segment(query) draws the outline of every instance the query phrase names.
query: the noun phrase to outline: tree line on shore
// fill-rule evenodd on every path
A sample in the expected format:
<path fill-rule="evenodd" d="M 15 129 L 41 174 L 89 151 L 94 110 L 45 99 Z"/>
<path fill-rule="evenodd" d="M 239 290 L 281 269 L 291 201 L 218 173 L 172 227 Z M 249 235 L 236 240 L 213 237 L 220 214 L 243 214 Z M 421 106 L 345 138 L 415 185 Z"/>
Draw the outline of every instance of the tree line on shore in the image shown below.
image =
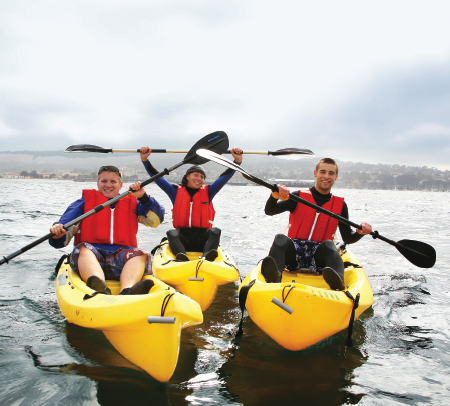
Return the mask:
<path fill-rule="evenodd" d="M 435 190 L 450 191 L 450 170 L 440 170 L 434 167 L 379 164 L 371 164 L 359 162 L 346 162 L 338 160 L 339 168 L 339 179 L 335 186 L 342 187 L 377 189 L 424 190 Z M 271 179 L 314 180 L 313 172 L 318 159 L 306 159 L 298 161 L 288 161 L 276 160 L 266 161 L 262 160 L 254 161 L 248 160 L 244 163 L 248 171 L 266 180 Z M 56 173 L 40 173 L 35 170 L 21 170 L 20 175 L 25 177 L 39 179 L 45 178 L 52 179 L 81 180 L 96 180 L 96 173 L 93 168 L 80 166 L 74 168 L 71 174 L 63 174 L 54 168 L 41 168 L 52 170 Z M 136 175 L 129 176 L 124 181 L 134 181 L 145 178 L 148 174 L 143 170 L 141 162 L 130 161 L 127 165 L 135 170 Z M 223 171 L 212 164 L 207 164 L 208 176 L 210 180 L 218 176 Z"/>

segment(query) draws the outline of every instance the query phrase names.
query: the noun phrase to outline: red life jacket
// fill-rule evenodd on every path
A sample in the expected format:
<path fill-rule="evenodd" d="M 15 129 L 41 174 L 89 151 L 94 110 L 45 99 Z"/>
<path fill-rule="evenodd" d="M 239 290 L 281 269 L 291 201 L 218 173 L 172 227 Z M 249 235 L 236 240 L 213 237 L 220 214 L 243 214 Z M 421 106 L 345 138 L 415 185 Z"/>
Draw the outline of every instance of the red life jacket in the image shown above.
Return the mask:
<path fill-rule="evenodd" d="M 207 229 L 211 228 L 215 215 L 213 204 L 209 202 L 208 186 L 202 186 L 194 195 L 192 199 L 185 187 L 181 186 L 178 186 L 177 193 L 172 211 L 173 215 L 173 225 L 175 229 L 184 228 L 203 228 Z"/>
<path fill-rule="evenodd" d="M 136 235 L 138 230 L 137 211 L 137 199 L 133 196 L 127 196 L 116 202 L 114 210 L 109 205 L 97 213 L 83 220 L 80 225 L 80 229 L 76 235 L 75 240 L 75 246 L 82 242 L 104 244 L 112 244 L 137 247 L 137 240 Z M 84 214 L 109 200 L 96 190 L 83 190 L 83 197 L 85 198 L 84 209 Z"/>
<path fill-rule="evenodd" d="M 294 239 L 309 240 L 318 242 L 322 242 L 326 240 L 332 240 L 338 225 L 338 220 L 335 219 L 323 213 L 319 213 L 311 238 L 309 238 L 316 216 L 316 210 L 298 202 L 295 211 L 290 214 L 289 220 L 290 226 L 288 234 L 289 237 Z M 321 207 L 339 215 L 341 214 L 344 202 L 343 198 L 332 195 L 330 200 Z M 299 197 L 312 203 L 316 204 L 311 192 L 307 191 L 303 192 L 299 190 Z"/>

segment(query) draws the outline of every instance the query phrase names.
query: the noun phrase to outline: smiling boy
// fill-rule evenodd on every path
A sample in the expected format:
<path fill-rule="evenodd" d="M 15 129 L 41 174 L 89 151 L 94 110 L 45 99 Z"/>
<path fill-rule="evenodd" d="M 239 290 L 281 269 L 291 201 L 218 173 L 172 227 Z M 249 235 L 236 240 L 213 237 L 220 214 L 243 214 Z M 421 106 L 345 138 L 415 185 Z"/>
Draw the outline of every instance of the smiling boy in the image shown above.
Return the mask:
<path fill-rule="evenodd" d="M 338 227 L 344 243 L 349 244 L 357 242 L 365 235 L 372 231 L 371 225 L 367 223 L 361 223 L 362 230 L 353 231 L 349 226 L 325 214 L 317 212 L 314 209 L 293 200 L 289 200 L 289 190 L 283 185 L 278 185 L 279 191 L 272 193 L 266 203 L 265 214 L 272 216 L 283 212 L 290 211 L 288 236 L 279 233 L 275 238 L 268 256 L 264 258 L 261 267 L 262 273 L 268 282 L 279 282 L 285 266 L 291 272 L 299 270 L 323 275 L 324 279 L 332 290 L 344 290 L 344 265 L 333 239 Z M 314 173 L 316 180 L 315 186 L 306 191 L 299 191 L 291 193 L 347 219 L 348 219 L 348 210 L 347 205 L 343 198 L 331 194 L 331 190 L 338 177 L 339 166 L 332 158 L 323 158 L 317 163 Z"/>
<path fill-rule="evenodd" d="M 98 206 L 119 195 L 123 183 L 121 174 L 118 168 L 112 165 L 101 166 L 98 172 L 97 190 L 91 189 L 83 190 L 83 197 L 72 203 L 58 221 L 49 229 L 55 235 L 48 242 L 55 248 L 62 248 L 68 245 L 72 237 L 75 236 L 75 246 L 70 256 L 70 263 L 72 267 L 86 283 L 91 288 L 101 293 L 111 294 L 105 283 L 105 279 L 113 279 L 120 280 L 121 286 L 121 295 L 148 293 L 153 281 L 149 280 L 141 281 L 144 272 L 151 270 L 149 253 L 137 247 L 136 235 L 138 230 L 138 222 L 153 228 L 157 228 L 164 218 L 164 209 L 153 197 L 149 197 L 144 188 L 140 188 L 140 182 L 136 182 L 130 186 L 132 193 L 84 220 L 76 226 L 72 226 L 66 231 L 62 226 Z"/>

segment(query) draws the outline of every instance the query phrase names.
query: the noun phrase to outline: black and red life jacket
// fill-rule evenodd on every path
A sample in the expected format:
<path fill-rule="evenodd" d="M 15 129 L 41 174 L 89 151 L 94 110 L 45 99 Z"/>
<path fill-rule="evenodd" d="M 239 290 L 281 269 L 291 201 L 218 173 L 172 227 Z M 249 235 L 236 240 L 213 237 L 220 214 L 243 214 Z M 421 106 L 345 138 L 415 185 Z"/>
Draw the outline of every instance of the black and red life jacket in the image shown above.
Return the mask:
<path fill-rule="evenodd" d="M 332 240 L 338 225 L 339 221 L 323 213 L 320 213 L 315 224 L 316 216 L 317 211 L 313 208 L 297 203 L 296 209 L 290 215 L 289 220 L 290 226 L 288 236 L 293 239 L 309 240 L 318 242 L 322 242 L 326 240 Z M 330 200 L 321 207 L 339 215 L 341 214 L 344 202 L 343 198 L 332 195 Z M 299 191 L 299 197 L 312 203 L 316 204 L 311 191 Z M 313 228 L 313 234 L 310 233 Z"/>
<path fill-rule="evenodd" d="M 172 210 L 173 214 L 173 225 L 175 229 L 184 228 L 203 228 L 207 229 L 211 228 L 215 215 L 213 204 L 209 202 L 208 186 L 202 186 L 194 195 L 192 199 L 185 187 L 181 186 L 178 186 L 177 193 L 175 200 L 174 206 Z"/>

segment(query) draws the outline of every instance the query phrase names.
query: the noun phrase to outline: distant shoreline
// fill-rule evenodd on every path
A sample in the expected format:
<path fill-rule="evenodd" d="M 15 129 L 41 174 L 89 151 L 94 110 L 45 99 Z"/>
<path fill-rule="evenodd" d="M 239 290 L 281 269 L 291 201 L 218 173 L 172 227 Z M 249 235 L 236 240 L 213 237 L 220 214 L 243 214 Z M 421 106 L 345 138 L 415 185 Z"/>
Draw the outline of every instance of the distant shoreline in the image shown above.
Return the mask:
<path fill-rule="evenodd" d="M 398 191 L 402 192 L 405 191 L 430 192 L 448 192 L 448 190 L 440 190 L 420 189 L 416 189 L 412 190 L 408 189 L 393 189 L 371 188 L 364 188 L 352 187 L 335 184 L 335 189 L 343 189 L 366 190 L 375 190 Z M 61 182 L 86 183 L 97 183 L 93 180 L 91 181 L 75 182 L 74 180 L 60 179 L 50 179 L 16 178 L 15 179 L 9 178 L 0 178 L 0 180 L 11 181 L 38 181 Z M 247 186 L 251 187 L 258 186 L 257 184 L 229 183 L 225 186 Z M 287 186 L 291 189 L 299 188 L 304 189 L 308 189 L 308 187 L 298 186 Z M 133 183 L 132 181 L 124 182 L 125 183 Z"/>
<path fill-rule="evenodd" d="M 72 180 L 54 178 L 52 179 L 47 178 L 43 179 L 37 178 L 0 178 L 0 180 L 13 181 L 74 181 Z"/>

